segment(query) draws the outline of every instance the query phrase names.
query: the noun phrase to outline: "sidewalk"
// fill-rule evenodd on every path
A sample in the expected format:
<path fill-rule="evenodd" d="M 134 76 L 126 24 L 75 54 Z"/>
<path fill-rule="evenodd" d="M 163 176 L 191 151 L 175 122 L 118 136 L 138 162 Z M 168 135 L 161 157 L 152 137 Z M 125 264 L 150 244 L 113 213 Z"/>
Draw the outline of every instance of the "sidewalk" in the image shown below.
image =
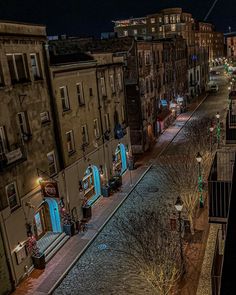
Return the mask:
<path fill-rule="evenodd" d="M 152 150 L 138 158 L 136 162 L 137 168 L 132 171 L 127 171 L 123 177 L 123 184 L 120 191 L 107 198 L 101 197 L 97 203 L 93 206 L 92 213 L 92 218 L 88 224 L 88 231 L 84 234 L 77 234 L 69 239 L 67 243 L 63 246 L 47 264 L 45 270 L 40 270 L 34 269 L 24 281 L 18 286 L 13 294 L 20 295 L 32 294 L 37 295 L 50 294 L 56 285 L 70 268 L 73 264 L 82 254 L 102 229 L 106 223 L 127 197 L 146 172 L 148 171 L 152 164 L 156 159 L 167 147 L 176 136 L 183 126 L 182 124 L 173 124 L 160 136 Z M 177 118 L 175 122 L 181 121 L 185 123 L 190 119 L 194 111 L 198 106 L 206 97 L 206 95 L 202 95 L 195 99 L 192 103 L 188 105 L 188 112 L 180 114 Z M 134 185 L 130 186 L 132 182 Z"/>

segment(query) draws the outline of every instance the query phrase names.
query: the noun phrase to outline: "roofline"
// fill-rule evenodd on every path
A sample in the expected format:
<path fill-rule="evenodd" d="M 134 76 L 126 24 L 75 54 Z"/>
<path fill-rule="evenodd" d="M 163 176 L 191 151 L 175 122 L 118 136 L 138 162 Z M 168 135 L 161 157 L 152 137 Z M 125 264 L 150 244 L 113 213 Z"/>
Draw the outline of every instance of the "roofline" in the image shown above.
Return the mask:
<path fill-rule="evenodd" d="M 1 23 L 14 24 L 19 24 L 31 26 L 35 26 L 46 27 L 46 25 L 44 24 L 39 24 L 24 22 L 19 21 L 5 20 L 0 19 L 0 25 Z"/>

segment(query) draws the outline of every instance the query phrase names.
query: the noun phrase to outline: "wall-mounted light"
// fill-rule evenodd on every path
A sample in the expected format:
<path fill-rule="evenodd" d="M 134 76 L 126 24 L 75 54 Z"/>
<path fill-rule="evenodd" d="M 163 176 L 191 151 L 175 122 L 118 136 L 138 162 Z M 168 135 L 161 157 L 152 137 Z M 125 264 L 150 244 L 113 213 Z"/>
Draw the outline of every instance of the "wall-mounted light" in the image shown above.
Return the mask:
<path fill-rule="evenodd" d="M 37 179 L 37 183 L 40 185 L 43 180 L 43 179 L 40 175 Z"/>

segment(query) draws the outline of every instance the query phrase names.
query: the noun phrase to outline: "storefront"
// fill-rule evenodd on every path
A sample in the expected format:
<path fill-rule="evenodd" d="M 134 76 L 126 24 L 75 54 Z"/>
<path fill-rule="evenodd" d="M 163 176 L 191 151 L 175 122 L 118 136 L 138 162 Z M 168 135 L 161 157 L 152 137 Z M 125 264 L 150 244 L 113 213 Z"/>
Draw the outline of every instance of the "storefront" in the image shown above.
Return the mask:
<path fill-rule="evenodd" d="M 101 191 L 100 174 L 98 168 L 94 165 L 90 165 L 86 170 L 85 174 L 83 178 L 82 183 L 84 194 L 84 199 L 87 205 L 92 205 L 101 195 Z"/>
<path fill-rule="evenodd" d="M 127 160 L 125 147 L 124 145 L 120 143 L 117 147 L 115 151 L 115 154 L 113 160 L 113 170 L 115 175 L 122 175 L 127 169 Z"/>

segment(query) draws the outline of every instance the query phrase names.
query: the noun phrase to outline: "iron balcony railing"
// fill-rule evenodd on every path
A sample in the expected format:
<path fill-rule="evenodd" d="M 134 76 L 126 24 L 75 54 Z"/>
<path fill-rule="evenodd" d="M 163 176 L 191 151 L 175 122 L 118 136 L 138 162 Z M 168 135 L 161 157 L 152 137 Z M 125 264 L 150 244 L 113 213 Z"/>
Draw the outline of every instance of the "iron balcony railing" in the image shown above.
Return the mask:
<path fill-rule="evenodd" d="M 208 184 L 209 206 L 209 222 L 218 223 L 227 223 L 227 216 L 229 208 L 230 194 L 232 185 L 233 169 L 235 161 L 235 151 L 221 150 L 223 151 L 218 151 L 215 155 L 213 162 L 208 179 Z"/>

